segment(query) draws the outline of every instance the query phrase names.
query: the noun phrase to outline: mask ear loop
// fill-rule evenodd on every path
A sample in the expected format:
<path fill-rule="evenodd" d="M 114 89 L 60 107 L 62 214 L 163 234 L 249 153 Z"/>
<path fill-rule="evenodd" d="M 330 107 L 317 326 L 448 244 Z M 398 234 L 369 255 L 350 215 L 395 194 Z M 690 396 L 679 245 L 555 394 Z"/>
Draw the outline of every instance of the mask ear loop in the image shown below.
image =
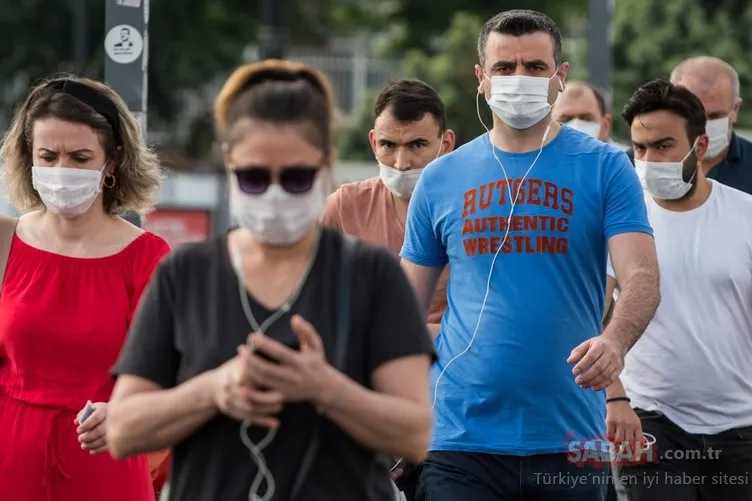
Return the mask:
<path fill-rule="evenodd" d="M 478 334 L 491 288 L 491 281 L 495 264 L 499 254 L 506 244 L 510 231 L 512 219 L 518 198 L 525 181 L 540 157 L 547 138 L 551 128 L 552 121 L 550 121 L 545 131 L 541 141 L 541 145 L 535 158 L 521 180 L 514 198 L 512 198 L 512 192 L 508 176 L 503 164 L 497 154 L 496 149 L 491 140 L 490 135 L 490 131 L 483 121 L 480 113 L 479 104 L 480 88 L 476 97 L 476 110 L 480 122 L 486 130 L 489 144 L 493 155 L 502 170 L 511 202 L 510 212 L 506 220 L 506 228 L 504 236 L 492 260 L 486 283 L 486 288 L 484 296 L 476 325 L 468 345 L 459 353 L 449 360 L 442 370 L 437 378 L 434 388 L 434 396 L 432 408 L 435 408 L 438 396 L 438 389 L 441 379 L 451 365 L 455 361 L 469 351 L 473 344 Z"/>
<path fill-rule="evenodd" d="M 696 152 L 696 147 L 699 140 L 699 136 L 698 136 L 692 146 L 692 147 L 682 161 L 682 165 L 684 165 L 684 163 L 690 156 L 693 152 Z M 687 182 L 690 186 L 696 176 L 697 172 L 700 167 L 698 165 L 697 167 L 697 162 L 695 162 L 695 169 L 693 172 L 692 176 L 690 178 Z"/>

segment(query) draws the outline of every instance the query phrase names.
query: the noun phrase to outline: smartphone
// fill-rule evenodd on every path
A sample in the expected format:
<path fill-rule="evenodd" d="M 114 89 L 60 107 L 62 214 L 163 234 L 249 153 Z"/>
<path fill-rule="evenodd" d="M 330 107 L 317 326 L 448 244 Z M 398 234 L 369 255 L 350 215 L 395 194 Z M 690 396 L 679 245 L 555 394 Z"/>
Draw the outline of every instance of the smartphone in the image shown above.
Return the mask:
<path fill-rule="evenodd" d="M 78 415 L 78 421 L 79 425 L 83 424 L 91 415 L 95 409 L 91 401 L 87 401 L 86 405 Z"/>
<path fill-rule="evenodd" d="M 275 359 L 269 356 L 265 353 L 261 351 L 257 351 L 253 345 L 253 344 L 249 339 L 248 346 L 252 354 L 270 363 L 279 364 L 278 360 Z M 283 343 L 284 345 L 293 350 L 297 351 L 300 349 L 299 342 L 289 344 L 287 343 Z"/>

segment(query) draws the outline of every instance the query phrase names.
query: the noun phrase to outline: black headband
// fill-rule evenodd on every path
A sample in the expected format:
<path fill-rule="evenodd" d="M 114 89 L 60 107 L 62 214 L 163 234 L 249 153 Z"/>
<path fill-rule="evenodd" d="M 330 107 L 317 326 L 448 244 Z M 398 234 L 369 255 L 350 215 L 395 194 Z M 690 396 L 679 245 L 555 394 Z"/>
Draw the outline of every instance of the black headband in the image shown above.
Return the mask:
<path fill-rule="evenodd" d="M 298 70 L 291 70 L 284 68 L 270 67 L 272 68 L 262 68 L 253 74 L 243 85 L 241 91 L 246 90 L 263 82 L 271 81 L 282 82 L 294 82 L 302 80 L 309 84 L 326 98 L 327 92 L 315 74 L 304 69 Z"/>
<path fill-rule="evenodd" d="M 118 111 L 116 105 L 106 96 L 99 91 L 85 84 L 69 79 L 60 79 L 51 81 L 48 85 L 48 89 L 68 94 L 81 102 L 89 106 L 106 119 L 112 129 L 114 138 L 117 145 L 122 145 L 122 138 L 120 130 L 120 123 Z"/>

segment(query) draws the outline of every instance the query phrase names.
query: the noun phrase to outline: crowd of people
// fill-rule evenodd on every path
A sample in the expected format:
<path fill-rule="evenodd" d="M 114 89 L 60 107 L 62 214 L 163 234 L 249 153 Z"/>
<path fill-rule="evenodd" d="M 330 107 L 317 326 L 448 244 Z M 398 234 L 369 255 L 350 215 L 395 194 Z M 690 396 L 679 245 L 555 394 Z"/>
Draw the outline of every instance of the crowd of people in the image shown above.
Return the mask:
<path fill-rule="evenodd" d="M 605 92 L 587 82 L 569 82 L 559 29 L 546 14 L 512 9 L 487 20 L 478 36 L 476 107 L 486 133 L 458 148 L 442 98 L 429 83 L 407 78 L 390 82 L 375 99 L 370 140 L 379 175 L 331 190 L 334 163 L 333 92 L 324 74 L 307 65 L 274 59 L 243 65 L 231 75 L 214 102 L 216 131 L 230 183 L 229 204 L 236 225 L 226 233 L 176 249 L 119 217 L 125 211 L 148 212 L 160 185 L 160 167 L 123 100 L 103 83 L 73 76 L 45 81 L 30 90 L 0 148 L 3 184 L 22 217 L 0 220 L 0 499 L 18 501 L 154 501 L 169 470 L 165 499 L 251 501 L 379 500 L 482 501 L 661 501 L 674 492 L 681 501 L 752 501 L 752 225 L 752 144 L 733 132 L 742 102 L 737 71 L 719 59 L 703 56 L 681 62 L 668 78 L 647 83 L 635 91 L 620 113 L 631 132 L 629 147 L 612 141 L 615 115 Z M 482 100 L 494 118 L 485 123 Z"/>

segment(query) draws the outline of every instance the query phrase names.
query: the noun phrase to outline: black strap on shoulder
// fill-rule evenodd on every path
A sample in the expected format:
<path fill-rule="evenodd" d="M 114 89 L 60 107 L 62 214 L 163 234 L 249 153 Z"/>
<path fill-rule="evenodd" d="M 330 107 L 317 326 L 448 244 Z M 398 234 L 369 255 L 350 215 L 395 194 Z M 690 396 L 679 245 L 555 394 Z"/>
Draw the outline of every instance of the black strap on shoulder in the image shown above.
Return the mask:
<path fill-rule="evenodd" d="M 337 313 L 335 346 L 334 353 L 334 366 L 343 373 L 345 369 L 350 333 L 351 294 L 354 256 L 357 242 L 353 237 L 343 236 L 339 291 L 339 305 Z M 320 427 L 322 418 L 318 418 L 315 424 L 312 438 L 306 450 L 291 491 L 290 501 L 296 501 L 301 492 L 305 482 L 316 458 L 320 444 L 321 437 Z"/>

